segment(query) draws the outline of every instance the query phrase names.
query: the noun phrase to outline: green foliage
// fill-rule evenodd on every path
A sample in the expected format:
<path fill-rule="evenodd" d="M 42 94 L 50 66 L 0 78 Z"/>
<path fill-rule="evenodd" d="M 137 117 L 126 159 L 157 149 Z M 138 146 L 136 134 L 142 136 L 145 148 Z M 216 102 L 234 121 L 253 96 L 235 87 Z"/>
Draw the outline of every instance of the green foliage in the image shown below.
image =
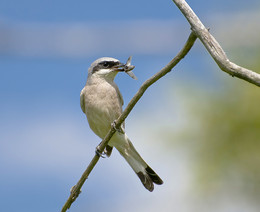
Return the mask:
<path fill-rule="evenodd" d="M 178 148 L 183 149 L 188 156 L 189 164 L 188 165 L 191 170 L 193 182 L 193 189 L 192 194 L 208 195 L 209 198 L 219 198 L 223 195 L 230 196 L 230 195 L 249 200 L 259 205 L 260 191 L 260 88 L 256 86 L 239 79 L 233 78 L 220 71 L 216 73 L 216 84 L 212 85 L 199 85 L 186 83 L 185 87 L 181 86 L 182 92 L 178 93 L 175 89 L 171 89 L 179 94 L 180 98 L 173 103 L 177 109 L 180 105 L 178 126 L 174 131 L 171 123 L 171 129 L 165 130 L 166 139 L 171 142 L 166 145 L 175 145 L 174 149 Z M 250 69 L 255 70 L 260 70 L 260 60 L 255 57 L 256 65 L 252 61 Z M 174 119 L 178 116 L 175 114 Z M 187 88 L 187 84 L 191 86 Z"/>
<path fill-rule="evenodd" d="M 222 95 L 208 97 L 208 103 L 202 108 L 197 107 L 194 111 L 196 115 L 194 118 L 199 120 L 200 126 L 200 131 L 195 138 L 196 146 L 195 156 L 198 159 L 196 164 L 199 169 L 199 176 L 204 185 L 210 185 L 210 182 L 221 181 L 221 184 L 232 186 L 236 186 L 243 187 L 244 191 L 252 192 L 260 194 L 260 112 L 260 90 L 256 87 L 249 86 L 246 88 L 231 88 Z"/>

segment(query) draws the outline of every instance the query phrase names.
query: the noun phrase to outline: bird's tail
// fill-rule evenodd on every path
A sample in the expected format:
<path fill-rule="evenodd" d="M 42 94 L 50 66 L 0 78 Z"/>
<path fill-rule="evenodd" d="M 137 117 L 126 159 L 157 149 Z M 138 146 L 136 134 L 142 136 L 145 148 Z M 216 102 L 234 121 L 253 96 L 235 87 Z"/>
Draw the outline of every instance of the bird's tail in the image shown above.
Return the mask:
<path fill-rule="evenodd" d="M 126 134 L 122 134 L 118 136 L 121 137 L 120 142 L 116 142 L 113 144 L 124 158 L 125 158 L 129 165 L 130 165 L 137 175 L 146 189 L 150 191 L 153 191 L 154 187 L 154 183 L 159 185 L 163 184 L 163 182 L 161 178 L 152 170 L 142 158 L 136 150 L 131 142 L 128 138 Z"/>

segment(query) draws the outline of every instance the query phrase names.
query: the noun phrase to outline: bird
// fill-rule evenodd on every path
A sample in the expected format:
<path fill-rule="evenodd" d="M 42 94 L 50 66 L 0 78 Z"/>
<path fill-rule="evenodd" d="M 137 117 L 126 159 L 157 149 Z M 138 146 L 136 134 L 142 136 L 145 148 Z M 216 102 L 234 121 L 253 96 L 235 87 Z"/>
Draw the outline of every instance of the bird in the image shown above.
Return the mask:
<path fill-rule="evenodd" d="M 95 134 L 102 139 L 104 138 L 110 129 L 112 124 L 122 113 L 122 107 L 124 103 L 122 95 L 120 92 L 118 87 L 114 81 L 114 79 L 119 72 L 127 72 L 131 77 L 135 78 L 131 70 L 129 71 L 129 67 L 135 67 L 130 65 L 131 59 L 129 56 L 128 62 L 124 64 L 117 59 L 110 57 L 103 57 L 94 61 L 88 69 L 88 75 L 86 83 L 80 94 L 80 105 L 83 112 L 86 116 L 90 127 Z M 154 184 L 162 185 L 163 181 L 142 158 L 135 148 L 125 132 L 125 124 L 123 123 L 120 129 L 117 130 L 110 140 L 104 151 L 108 158 L 112 152 L 114 146 L 127 162 L 137 175 L 146 189 L 151 192 L 154 190 Z"/>

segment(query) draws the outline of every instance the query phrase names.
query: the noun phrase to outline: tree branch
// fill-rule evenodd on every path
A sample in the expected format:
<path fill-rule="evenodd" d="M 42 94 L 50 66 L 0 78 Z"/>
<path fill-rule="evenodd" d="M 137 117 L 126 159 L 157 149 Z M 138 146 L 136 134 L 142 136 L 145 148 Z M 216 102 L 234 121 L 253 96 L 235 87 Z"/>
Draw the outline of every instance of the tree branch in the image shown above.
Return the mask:
<path fill-rule="evenodd" d="M 190 24 L 192 30 L 200 40 L 206 48 L 221 70 L 231 75 L 239 78 L 249 82 L 258 86 L 260 86 L 260 74 L 259 74 L 230 62 L 221 46 L 219 44 L 216 40 L 209 32 L 187 3 L 183 0 L 173 0 L 173 1 L 183 14 L 187 20 Z"/>
<path fill-rule="evenodd" d="M 119 118 L 115 121 L 115 125 L 110 130 L 98 147 L 99 151 L 103 152 L 106 146 L 116 131 L 115 129 L 120 127 L 131 111 L 147 89 L 150 86 L 171 71 L 173 67 L 177 65 L 181 59 L 185 57 L 192 47 L 197 37 L 198 37 L 206 48 L 222 71 L 229 73 L 232 76 L 238 77 L 258 86 L 260 86 L 260 75 L 252 71 L 245 68 L 239 66 L 229 61 L 224 51 L 216 40 L 209 32 L 189 6 L 184 0 L 173 0 L 173 1 L 181 11 L 188 21 L 190 23 L 192 31 L 189 37 L 182 50 L 162 69 L 149 79 L 143 83 L 143 84 L 135 95 L 131 100 Z M 70 195 L 68 199 L 64 205 L 61 212 L 65 212 L 69 209 L 71 205 L 76 199 L 81 192 L 81 188 L 91 172 L 98 161 L 100 156 L 96 154 L 95 155 L 87 168 L 82 175 L 80 179 L 76 185 L 72 187 Z"/>
<path fill-rule="evenodd" d="M 142 96 L 149 86 L 150 86 L 171 71 L 173 67 L 177 65 L 180 60 L 184 58 L 192 47 L 197 37 L 192 31 L 189 37 L 182 50 L 162 69 L 149 79 L 143 83 L 139 90 L 131 100 L 123 112 L 120 116 L 115 122 L 115 125 L 110 130 L 98 147 L 100 152 L 103 152 L 110 139 L 111 139 L 113 135 L 116 131 L 115 128 L 119 129 L 121 125 L 132 110 L 138 101 Z M 98 161 L 100 157 L 100 156 L 96 154 L 85 171 L 76 185 L 72 187 L 70 195 L 68 199 L 64 205 L 61 211 L 62 212 L 66 212 L 68 208 L 69 209 L 71 205 L 76 199 L 80 193 L 81 188 L 88 177 L 90 173 Z"/>

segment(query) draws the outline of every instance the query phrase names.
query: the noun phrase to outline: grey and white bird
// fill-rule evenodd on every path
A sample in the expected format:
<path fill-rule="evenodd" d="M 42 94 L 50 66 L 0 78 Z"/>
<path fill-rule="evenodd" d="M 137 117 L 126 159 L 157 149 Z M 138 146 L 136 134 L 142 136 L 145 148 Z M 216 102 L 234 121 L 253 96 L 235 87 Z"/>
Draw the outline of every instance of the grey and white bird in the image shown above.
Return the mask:
<path fill-rule="evenodd" d="M 116 59 L 108 57 L 104 57 L 98 59 L 92 63 L 88 70 L 88 75 L 86 85 L 82 90 L 80 96 L 80 103 L 82 111 L 85 113 L 90 127 L 94 133 L 102 139 L 103 139 L 110 129 L 112 123 L 122 114 L 123 99 L 118 87 L 115 83 L 114 79 L 118 72 L 130 72 L 129 75 L 134 78 L 134 76 L 129 67 L 131 59 L 125 64 Z M 161 179 L 147 164 L 142 158 L 136 150 L 126 134 L 124 128 L 124 124 L 120 127 L 123 129 L 117 131 L 110 140 L 106 148 L 105 152 L 108 157 L 111 155 L 113 147 L 115 147 L 133 169 L 146 189 L 153 191 L 154 187 L 154 183 L 159 185 L 164 183 Z"/>

